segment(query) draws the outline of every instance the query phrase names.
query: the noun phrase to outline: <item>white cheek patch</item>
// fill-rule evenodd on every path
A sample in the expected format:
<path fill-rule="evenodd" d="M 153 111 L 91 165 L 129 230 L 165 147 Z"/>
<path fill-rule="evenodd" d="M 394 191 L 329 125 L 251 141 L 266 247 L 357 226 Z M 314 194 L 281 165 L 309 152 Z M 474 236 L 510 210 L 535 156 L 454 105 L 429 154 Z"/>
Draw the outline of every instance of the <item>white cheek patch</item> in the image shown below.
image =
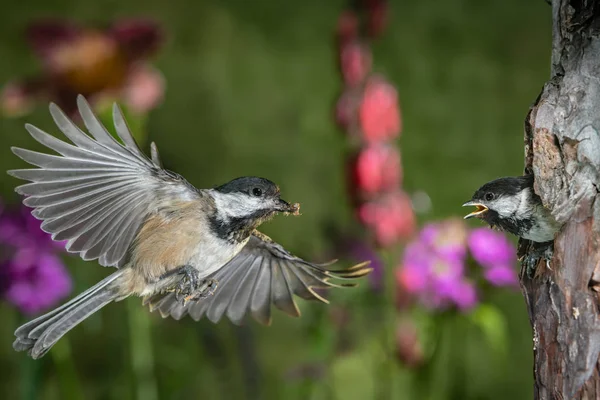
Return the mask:
<path fill-rule="evenodd" d="M 531 189 L 528 188 L 521 191 L 520 196 L 520 202 L 517 208 L 516 213 L 519 215 L 527 215 L 532 213 L 532 203 L 530 202 L 531 194 Z"/>
<path fill-rule="evenodd" d="M 248 216 L 259 210 L 266 208 L 268 205 L 264 199 L 239 193 L 222 193 L 215 191 L 212 194 L 215 201 L 215 205 L 219 214 L 224 220 L 228 220 L 231 218 L 239 218 Z"/>
<path fill-rule="evenodd" d="M 503 196 L 489 203 L 489 208 L 494 210 L 502 217 L 508 218 L 517 215 L 521 216 L 529 214 L 531 212 L 530 195 L 530 189 L 525 189 L 516 196 Z"/>

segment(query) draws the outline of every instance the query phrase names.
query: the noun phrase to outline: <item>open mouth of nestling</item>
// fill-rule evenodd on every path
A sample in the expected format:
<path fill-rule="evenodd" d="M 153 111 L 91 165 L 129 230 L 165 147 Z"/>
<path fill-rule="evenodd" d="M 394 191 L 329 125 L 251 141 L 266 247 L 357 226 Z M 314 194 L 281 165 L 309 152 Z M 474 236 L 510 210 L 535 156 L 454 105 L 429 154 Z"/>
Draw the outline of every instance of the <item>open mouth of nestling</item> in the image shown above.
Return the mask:
<path fill-rule="evenodd" d="M 474 217 L 478 217 L 478 218 L 482 217 L 484 213 L 488 211 L 488 207 L 480 203 L 471 201 L 464 204 L 463 203 L 463 207 L 468 206 L 476 207 L 476 210 L 468 214 L 464 217 L 464 219 L 468 219 Z"/>

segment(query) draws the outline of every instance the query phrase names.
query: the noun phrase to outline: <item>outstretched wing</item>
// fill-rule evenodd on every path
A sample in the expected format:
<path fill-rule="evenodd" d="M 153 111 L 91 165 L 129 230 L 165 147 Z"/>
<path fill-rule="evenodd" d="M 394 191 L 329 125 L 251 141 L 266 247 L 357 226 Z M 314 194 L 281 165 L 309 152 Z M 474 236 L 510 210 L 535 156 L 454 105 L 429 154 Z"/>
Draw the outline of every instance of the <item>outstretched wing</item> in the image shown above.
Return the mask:
<path fill-rule="evenodd" d="M 13 153 L 28 163 L 40 168 L 14 170 L 7 172 L 11 175 L 31 182 L 17 187 L 16 191 L 26 197 L 22 203 L 33 208 L 32 214 L 43 222 L 41 226 L 56 241 L 68 240 L 66 247 L 69 252 L 77 253 L 85 260 L 98 259 L 101 265 L 120 267 L 126 262 L 127 251 L 148 214 L 157 210 L 170 200 L 191 200 L 197 196 L 196 190 L 180 176 L 162 169 L 156 148 L 152 145 L 152 161 L 139 149 L 118 106 L 113 105 L 113 116 L 115 129 L 123 144 L 119 143 L 105 128 L 96 117 L 84 97 L 80 95 L 77 99 L 78 109 L 91 137 L 81 130 L 54 104 L 50 104 L 50 112 L 57 126 L 73 144 L 58 139 L 27 123 L 26 128 L 35 140 L 59 154 L 51 155 L 19 148 L 12 148 Z"/>
<path fill-rule="evenodd" d="M 311 263 L 294 256 L 265 235 L 256 231 L 239 254 L 221 269 L 209 277 L 217 281 L 218 285 L 213 295 L 184 305 L 176 300 L 174 293 L 163 295 L 155 295 L 145 300 L 144 304 L 150 304 L 151 311 L 158 309 L 163 317 L 170 316 L 178 320 L 187 314 L 197 321 L 204 315 L 215 324 L 225 315 L 235 324 L 241 324 L 248 311 L 258 322 L 269 325 L 271 320 L 271 303 L 289 315 L 299 317 L 300 313 L 294 299 L 294 294 L 306 300 L 318 300 L 327 303 L 326 299 L 315 290 L 333 287 L 341 287 L 356 286 L 355 282 L 338 284 L 329 281 L 332 279 L 349 280 L 367 275 L 371 270 L 368 266 L 369 262 L 364 262 L 345 270 L 335 270 L 327 267 L 333 263 L 321 264 Z"/>

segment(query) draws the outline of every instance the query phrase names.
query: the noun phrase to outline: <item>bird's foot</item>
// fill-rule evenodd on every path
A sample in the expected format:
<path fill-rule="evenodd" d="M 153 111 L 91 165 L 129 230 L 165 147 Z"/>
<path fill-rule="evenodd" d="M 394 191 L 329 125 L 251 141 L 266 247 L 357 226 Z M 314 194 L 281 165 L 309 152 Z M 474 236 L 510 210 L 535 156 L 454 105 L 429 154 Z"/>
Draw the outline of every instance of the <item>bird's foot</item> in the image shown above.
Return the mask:
<path fill-rule="evenodd" d="M 178 282 L 173 291 L 175 292 L 176 298 L 180 302 L 184 300 L 195 293 L 199 286 L 199 280 L 198 271 L 194 268 L 190 266 L 186 265 L 178 270 L 177 274 L 181 276 Z"/>
<path fill-rule="evenodd" d="M 177 300 L 178 301 L 185 305 L 188 301 L 196 301 L 213 295 L 218 285 L 216 280 L 211 278 L 203 279 L 199 278 L 199 272 L 193 267 L 187 265 L 168 272 L 161 278 L 166 278 L 177 274 L 180 277 L 176 284 L 163 290 L 163 292 L 174 292 Z"/>
<path fill-rule="evenodd" d="M 527 276 L 531 279 L 534 277 L 538 263 L 539 263 L 540 259 L 544 259 L 546 264 L 546 268 L 550 269 L 550 261 L 553 255 L 553 242 L 549 242 L 534 247 L 529 254 L 525 255 L 522 260 L 522 263 L 525 269 Z"/>
<path fill-rule="evenodd" d="M 184 304 L 190 301 L 197 301 L 208 297 L 214 294 L 218 286 L 218 281 L 209 277 L 208 279 L 203 280 L 193 293 L 187 296 L 182 299 Z"/>

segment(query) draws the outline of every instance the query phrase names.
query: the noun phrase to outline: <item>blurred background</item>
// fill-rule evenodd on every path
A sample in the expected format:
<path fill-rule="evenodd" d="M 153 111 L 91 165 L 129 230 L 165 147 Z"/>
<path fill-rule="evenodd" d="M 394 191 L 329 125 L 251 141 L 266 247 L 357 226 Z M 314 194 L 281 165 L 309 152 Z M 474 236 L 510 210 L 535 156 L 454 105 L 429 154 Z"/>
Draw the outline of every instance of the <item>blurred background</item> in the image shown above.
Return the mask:
<path fill-rule="evenodd" d="M 110 123 L 108 105 L 117 100 L 124 108 L 139 144 L 148 152 L 150 141 L 156 141 L 166 167 L 181 174 L 197 187 L 211 187 L 242 175 L 259 175 L 279 183 L 285 199 L 303 204 L 301 218 L 276 218 L 262 230 L 297 255 L 316 262 L 339 257 L 344 266 L 370 258 L 375 271 L 355 289 L 330 291 L 331 305 L 301 302 L 302 318 L 293 319 L 274 309 L 272 326 L 264 327 L 249 318 L 241 328 L 230 323 L 164 319 L 144 308 L 136 297 L 107 307 L 70 332 L 42 359 L 35 361 L 11 348 L 15 328 L 87 288 L 111 272 L 67 254 L 61 244 L 53 244 L 24 209 L 13 189 L 20 182 L 0 172 L 0 289 L 0 366 L 0 397 L 7 399 L 497 399 L 527 399 L 532 397 L 532 335 L 518 284 L 513 240 L 482 226 L 478 221 L 463 223 L 461 206 L 481 184 L 500 176 L 521 174 L 523 165 L 523 119 L 550 72 L 551 9 L 543 0 L 487 2 L 473 0 L 437 1 L 328 0 L 282 1 L 204 0 L 184 1 L 117 1 L 29 0 L 4 3 L 0 19 L 0 167 L 2 171 L 26 166 L 10 152 L 10 145 L 42 150 L 22 127 L 26 121 L 56 135 L 47 107 L 49 101 L 55 101 L 76 120 L 75 93 L 85 93 L 105 122 Z"/>

